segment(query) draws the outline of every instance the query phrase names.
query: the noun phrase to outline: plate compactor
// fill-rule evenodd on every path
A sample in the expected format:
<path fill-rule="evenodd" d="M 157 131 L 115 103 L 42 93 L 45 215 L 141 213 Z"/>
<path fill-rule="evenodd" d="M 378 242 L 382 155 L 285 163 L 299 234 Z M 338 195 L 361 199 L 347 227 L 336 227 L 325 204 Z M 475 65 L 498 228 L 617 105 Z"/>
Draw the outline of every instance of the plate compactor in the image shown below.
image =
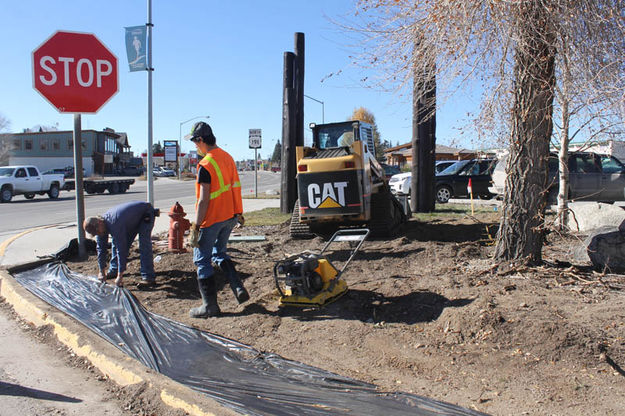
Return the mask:
<path fill-rule="evenodd" d="M 347 285 L 341 276 L 344 271 L 356 254 L 369 234 L 369 229 L 345 229 L 337 231 L 318 254 L 310 251 L 305 251 L 288 257 L 277 262 L 274 267 L 274 277 L 276 286 L 280 295 L 279 306 L 321 307 L 337 299 L 347 292 Z M 351 251 L 348 259 L 339 271 L 324 254 L 330 245 L 339 242 L 346 242 L 350 244 Z"/>

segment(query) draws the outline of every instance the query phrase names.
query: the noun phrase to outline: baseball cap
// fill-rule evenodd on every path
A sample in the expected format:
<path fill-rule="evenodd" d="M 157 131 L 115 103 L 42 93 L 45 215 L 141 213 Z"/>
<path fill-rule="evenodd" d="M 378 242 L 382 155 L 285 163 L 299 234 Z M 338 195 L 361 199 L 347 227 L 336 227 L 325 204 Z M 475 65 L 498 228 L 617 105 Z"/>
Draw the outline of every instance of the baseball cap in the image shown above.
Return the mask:
<path fill-rule="evenodd" d="M 184 139 L 192 141 L 199 137 L 209 137 L 213 135 L 211 127 L 206 123 L 201 121 L 194 124 L 191 130 L 190 134 L 184 136 Z"/>

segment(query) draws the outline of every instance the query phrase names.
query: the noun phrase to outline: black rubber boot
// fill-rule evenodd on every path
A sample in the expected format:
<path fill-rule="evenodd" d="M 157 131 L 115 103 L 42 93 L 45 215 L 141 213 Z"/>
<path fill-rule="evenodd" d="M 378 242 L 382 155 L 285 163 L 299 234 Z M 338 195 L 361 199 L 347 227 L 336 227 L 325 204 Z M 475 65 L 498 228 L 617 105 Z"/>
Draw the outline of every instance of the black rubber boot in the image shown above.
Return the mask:
<path fill-rule="evenodd" d="M 228 259 L 221 262 L 220 267 L 222 271 L 227 277 L 234 295 L 237 300 L 239 304 L 246 302 L 250 297 L 248 292 L 244 287 L 242 282 L 236 270 L 234 265 L 231 260 Z"/>
<path fill-rule="evenodd" d="M 199 290 L 202 298 L 202 305 L 198 307 L 190 309 L 189 314 L 191 318 L 203 318 L 219 316 L 221 312 L 217 302 L 217 296 L 215 287 L 214 278 L 212 277 L 205 279 L 198 279 Z"/>

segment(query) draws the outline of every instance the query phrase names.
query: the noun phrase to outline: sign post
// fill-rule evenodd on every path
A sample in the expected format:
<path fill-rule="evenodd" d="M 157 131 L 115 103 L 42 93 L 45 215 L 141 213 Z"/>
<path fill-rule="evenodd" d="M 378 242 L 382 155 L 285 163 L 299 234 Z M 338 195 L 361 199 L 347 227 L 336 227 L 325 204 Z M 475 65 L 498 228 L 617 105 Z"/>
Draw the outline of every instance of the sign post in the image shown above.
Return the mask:
<path fill-rule="evenodd" d="M 255 197 L 258 198 L 258 177 L 257 173 L 258 165 L 258 154 L 257 156 L 258 149 L 262 147 L 262 140 L 261 129 L 249 129 L 249 148 L 253 148 L 255 151 L 254 165 L 255 175 Z"/>
<path fill-rule="evenodd" d="M 82 158 L 81 113 L 95 113 L 118 92 L 117 57 L 92 34 L 62 31 L 57 31 L 32 52 L 33 66 L 33 87 L 53 106 L 60 112 L 74 114 L 74 165 L 76 188 L 76 205 L 79 251 L 79 257 L 84 258 L 86 253 L 85 246 L 85 235 L 82 225 L 84 218 L 84 206 Z"/>

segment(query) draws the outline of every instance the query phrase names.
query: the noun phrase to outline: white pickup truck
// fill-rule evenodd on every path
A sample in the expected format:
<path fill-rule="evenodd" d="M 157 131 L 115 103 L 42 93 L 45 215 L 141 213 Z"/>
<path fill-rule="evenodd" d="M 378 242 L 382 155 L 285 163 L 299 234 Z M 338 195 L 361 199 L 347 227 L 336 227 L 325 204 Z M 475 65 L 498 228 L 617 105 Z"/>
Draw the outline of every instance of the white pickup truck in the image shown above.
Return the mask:
<path fill-rule="evenodd" d="M 25 165 L 23 166 L 6 166 L 0 167 L 0 202 L 5 203 L 9 203 L 14 195 L 23 195 L 27 199 L 33 199 L 36 194 L 43 195 L 48 194 L 49 198 L 54 199 L 58 198 L 61 189 L 63 189 L 65 183 L 63 174 L 41 174 L 38 168 L 34 166 Z"/>

